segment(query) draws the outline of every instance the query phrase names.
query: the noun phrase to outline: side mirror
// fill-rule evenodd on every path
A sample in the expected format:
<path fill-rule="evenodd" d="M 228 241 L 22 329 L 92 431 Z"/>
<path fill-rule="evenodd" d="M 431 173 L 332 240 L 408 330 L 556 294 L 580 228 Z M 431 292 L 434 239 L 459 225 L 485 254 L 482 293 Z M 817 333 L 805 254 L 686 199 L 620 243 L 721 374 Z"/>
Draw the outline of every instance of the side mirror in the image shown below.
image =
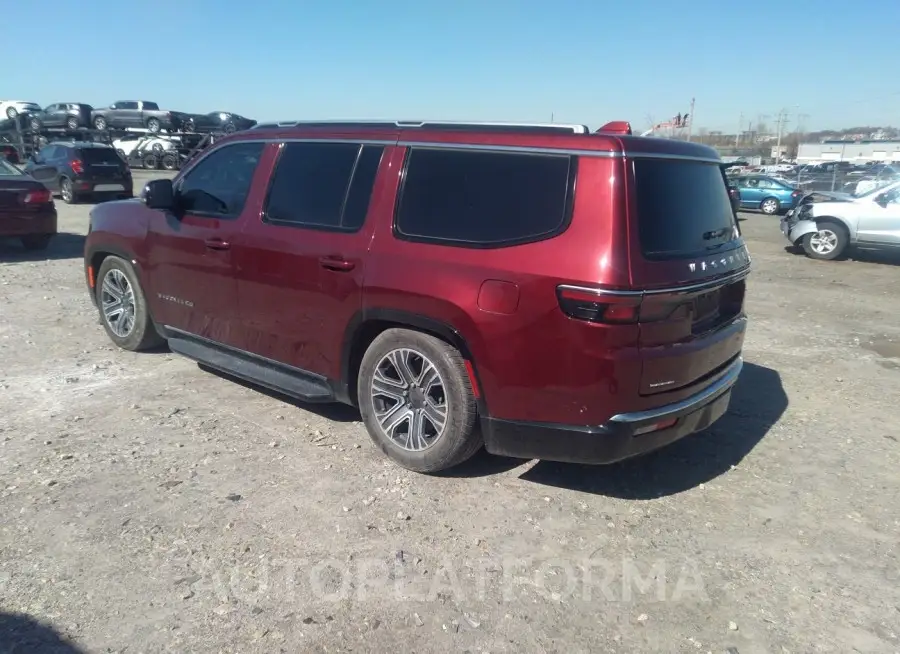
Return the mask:
<path fill-rule="evenodd" d="M 148 182 L 144 187 L 141 193 L 141 201 L 149 208 L 163 210 L 173 210 L 175 207 L 175 195 L 172 183 L 170 179 L 159 179 Z"/>
<path fill-rule="evenodd" d="M 880 193 L 873 199 L 877 204 L 885 209 L 891 200 L 890 193 Z"/>

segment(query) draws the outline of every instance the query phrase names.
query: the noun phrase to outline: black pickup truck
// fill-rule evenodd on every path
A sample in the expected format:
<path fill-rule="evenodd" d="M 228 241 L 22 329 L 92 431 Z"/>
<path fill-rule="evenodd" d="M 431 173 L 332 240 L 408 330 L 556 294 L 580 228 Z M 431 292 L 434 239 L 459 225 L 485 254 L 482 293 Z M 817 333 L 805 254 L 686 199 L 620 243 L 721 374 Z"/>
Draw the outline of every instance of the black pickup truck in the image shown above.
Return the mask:
<path fill-rule="evenodd" d="M 157 133 L 162 130 L 175 131 L 181 129 L 184 113 L 160 110 L 157 103 L 145 101 L 117 101 L 107 108 L 97 109 L 92 112 L 92 122 L 94 127 L 99 130 L 105 130 L 111 127 L 120 128 L 145 128 L 152 133 Z"/>

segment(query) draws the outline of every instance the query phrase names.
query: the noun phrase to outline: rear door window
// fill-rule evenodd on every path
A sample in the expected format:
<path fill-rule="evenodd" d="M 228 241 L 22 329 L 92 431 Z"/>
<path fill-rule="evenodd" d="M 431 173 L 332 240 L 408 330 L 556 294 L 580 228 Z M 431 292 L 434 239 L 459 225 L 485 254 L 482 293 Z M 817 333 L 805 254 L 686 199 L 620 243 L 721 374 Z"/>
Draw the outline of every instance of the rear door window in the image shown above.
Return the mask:
<path fill-rule="evenodd" d="M 574 184 L 575 158 L 567 155 L 554 155 L 462 151 L 413 147 L 408 154 L 395 222 L 396 234 L 402 238 L 466 247 L 499 247 L 536 241 L 551 237 L 565 229 L 570 218 L 572 189 Z"/>
<path fill-rule="evenodd" d="M 641 248 L 647 259 L 668 259 L 687 258 L 712 253 L 739 236 L 725 181 L 717 164 L 689 161 L 639 158 L 633 161 L 635 207 L 633 213 L 636 217 Z"/>

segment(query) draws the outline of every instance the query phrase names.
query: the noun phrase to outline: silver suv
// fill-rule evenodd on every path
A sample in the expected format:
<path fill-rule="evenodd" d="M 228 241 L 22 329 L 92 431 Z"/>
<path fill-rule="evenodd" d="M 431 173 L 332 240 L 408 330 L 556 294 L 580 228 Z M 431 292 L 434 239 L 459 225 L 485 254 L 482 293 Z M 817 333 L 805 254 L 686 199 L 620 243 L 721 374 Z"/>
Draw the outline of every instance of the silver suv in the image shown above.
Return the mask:
<path fill-rule="evenodd" d="M 866 248 L 890 248 L 900 250 L 900 180 L 885 186 L 871 190 L 857 197 L 841 194 L 828 194 L 832 197 L 823 202 L 801 202 L 796 210 L 791 212 L 781 220 L 781 230 L 792 245 L 801 246 L 808 256 L 815 259 L 833 260 L 843 256 L 851 245 Z"/>

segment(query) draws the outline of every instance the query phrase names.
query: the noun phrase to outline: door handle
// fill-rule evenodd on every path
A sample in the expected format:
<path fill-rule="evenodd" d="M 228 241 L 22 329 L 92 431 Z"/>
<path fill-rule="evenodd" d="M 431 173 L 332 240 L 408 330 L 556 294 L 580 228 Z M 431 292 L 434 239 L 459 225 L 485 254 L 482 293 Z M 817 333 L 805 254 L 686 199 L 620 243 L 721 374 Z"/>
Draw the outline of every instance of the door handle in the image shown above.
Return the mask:
<path fill-rule="evenodd" d="M 204 241 L 205 245 L 208 249 L 219 250 L 226 250 L 230 249 L 230 243 L 221 239 L 217 238 L 211 238 Z"/>
<path fill-rule="evenodd" d="M 341 257 L 337 256 L 327 256 L 319 259 L 319 262 L 322 267 L 329 270 L 344 272 L 354 269 L 356 264 Z"/>

